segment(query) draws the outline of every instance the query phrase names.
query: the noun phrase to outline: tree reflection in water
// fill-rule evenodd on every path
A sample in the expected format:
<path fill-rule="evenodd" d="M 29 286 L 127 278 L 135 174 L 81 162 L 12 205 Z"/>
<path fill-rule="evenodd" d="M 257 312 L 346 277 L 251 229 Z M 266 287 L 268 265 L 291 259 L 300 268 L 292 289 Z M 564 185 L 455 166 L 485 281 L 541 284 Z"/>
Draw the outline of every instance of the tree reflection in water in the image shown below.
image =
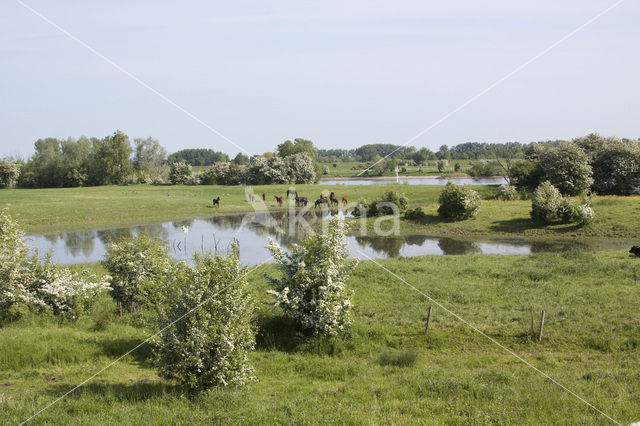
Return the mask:
<path fill-rule="evenodd" d="M 480 248 L 476 242 L 465 240 L 461 240 L 445 237 L 438 239 L 438 246 L 442 251 L 444 255 L 455 255 L 474 254 L 478 254 L 482 252 L 481 248 Z"/>

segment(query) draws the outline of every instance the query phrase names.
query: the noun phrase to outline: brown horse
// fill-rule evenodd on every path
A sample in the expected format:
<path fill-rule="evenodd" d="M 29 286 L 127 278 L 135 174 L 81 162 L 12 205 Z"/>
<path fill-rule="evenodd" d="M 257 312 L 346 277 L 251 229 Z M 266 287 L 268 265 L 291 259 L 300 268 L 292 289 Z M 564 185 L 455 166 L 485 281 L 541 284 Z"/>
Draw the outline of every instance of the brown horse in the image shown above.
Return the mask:
<path fill-rule="evenodd" d="M 250 202 L 252 202 L 253 204 L 255 196 L 254 193 L 250 193 L 249 196 Z"/>
<path fill-rule="evenodd" d="M 266 194 L 264 193 L 263 192 L 262 197 L 263 201 L 266 201 Z"/>
<path fill-rule="evenodd" d="M 342 202 L 344 205 L 348 204 L 348 200 L 347 196 L 343 196 L 342 198 Z"/>
<path fill-rule="evenodd" d="M 331 192 L 330 195 L 330 202 L 332 206 L 335 205 L 337 206 L 339 203 L 339 202 L 334 192 Z"/>
<path fill-rule="evenodd" d="M 283 197 L 280 197 L 276 195 L 274 195 L 274 197 L 276 200 L 279 206 L 282 206 L 283 201 Z"/>

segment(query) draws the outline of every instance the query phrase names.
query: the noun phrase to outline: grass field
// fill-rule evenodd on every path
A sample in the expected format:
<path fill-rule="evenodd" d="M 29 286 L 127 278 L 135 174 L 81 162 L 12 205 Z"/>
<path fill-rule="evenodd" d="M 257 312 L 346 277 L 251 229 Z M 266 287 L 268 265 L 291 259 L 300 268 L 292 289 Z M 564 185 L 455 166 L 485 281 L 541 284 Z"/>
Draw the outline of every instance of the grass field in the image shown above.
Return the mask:
<path fill-rule="evenodd" d="M 236 424 L 290 423 L 561 424 L 607 424 L 607 419 L 371 262 L 362 261 L 347 284 L 355 291 L 353 336 L 347 340 L 300 340 L 278 310 L 267 305 L 266 284 L 260 270 L 249 276 L 258 309 L 254 322 L 258 331 L 258 347 L 250 356 L 258 381 L 244 388 L 222 388 L 191 397 L 175 382 L 159 380 L 153 367 L 149 346 L 143 346 L 40 415 L 35 424 L 231 423 Z M 521 256 L 435 256 L 385 261 L 381 264 L 541 370 L 624 425 L 640 419 L 640 318 L 637 313 L 640 302 L 638 261 L 621 252 L 591 254 L 574 253 Z M 142 341 L 151 332 L 111 312 L 113 305 L 106 299 L 91 316 L 63 324 L 46 318 L 29 318 L 0 328 L 0 424 L 16 423 L 26 419 Z M 547 310 L 543 341 L 539 343 L 528 335 L 531 308 L 538 316 L 541 309 Z M 427 306 L 435 305 L 429 335 L 423 334 Z"/>
<path fill-rule="evenodd" d="M 0 208 L 6 208 L 10 214 L 21 220 L 30 233 L 92 229 L 104 229 L 249 211 L 253 209 L 245 198 L 245 186 L 157 186 L 137 185 L 58 189 L 7 189 L 0 191 Z M 428 217 L 421 223 L 402 221 L 401 230 L 406 234 L 447 235 L 500 235 L 527 236 L 636 238 L 640 233 L 640 197 L 599 196 L 592 205 L 597 216 L 595 222 L 585 227 L 568 224 L 540 226 L 532 222 L 529 215 L 532 203 L 527 200 L 505 202 L 495 200 L 496 186 L 475 186 L 485 200 L 476 219 L 459 222 L 444 221 L 437 216 L 437 202 L 442 186 L 391 184 L 365 186 L 349 185 L 300 185 L 296 187 L 300 194 L 312 200 L 318 197 L 321 191 L 335 191 L 339 198 L 346 194 L 352 202 L 362 198 L 371 201 L 382 196 L 386 191 L 393 190 L 406 194 L 410 201 L 410 207 L 422 206 Z M 278 209 L 273 194 L 284 195 L 288 185 L 271 185 L 253 187 L 257 199 L 263 192 L 267 194 L 267 208 Z M 213 208 L 211 198 L 221 195 L 221 208 Z"/>
<path fill-rule="evenodd" d="M 450 160 L 447 164 L 443 172 L 439 172 L 437 166 L 437 161 L 427 161 L 425 165 L 421 166 L 404 166 L 407 171 L 401 172 L 403 166 L 399 166 L 399 176 L 468 176 L 468 171 L 474 163 L 482 161 L 483 160 Z M 322 178 L 349 177 L 357 177 L 370 166 L 373 162 L 347 162 L 337 161 L 332 163 L 318 163 L 324 168 L 325 166 L 329 168 L 329 173 L 320 177 Z M 209 166 L 195 166 L 192 171 L 199 172 L 206 170 Z M 395 176 L 395 172 L 385 172 L 382 176 Z M 456 172 L 455 167 L 456 162 L 460 164 L 460 170 Z M 333 164 L 337 165 L 334 168 Z"/>

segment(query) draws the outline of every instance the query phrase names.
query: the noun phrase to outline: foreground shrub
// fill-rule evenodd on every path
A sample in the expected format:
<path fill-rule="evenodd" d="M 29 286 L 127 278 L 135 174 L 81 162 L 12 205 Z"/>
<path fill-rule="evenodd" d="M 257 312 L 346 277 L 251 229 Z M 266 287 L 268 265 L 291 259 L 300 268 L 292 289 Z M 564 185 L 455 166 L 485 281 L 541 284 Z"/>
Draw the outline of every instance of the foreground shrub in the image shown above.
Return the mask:
<path fill-rule="evenodd" d="M 578 223 L 583 226 L 593 222 L 595 215 L 594 210 L 590 206 L 585 204 L 580 204 L 576 210 L 576 214 L 575 218 Z"/>
<path fill-rule="evenodd" d="M 441 217 L 454 220 L 464 220 L 476 216 L 481 206 L 481 199 L 477 192 L 465 186 L 461 186 L 448 182 L 442 191 L 439 197 L 440 206 L 438 209 L 438 213 Z"/>
<path fill-rule="evenodd" d="M 499 186 L 499 190 L 497 198 L 504 201 L 509 201 L 518 199 L 520 196 L 515 186 L 507 184 L 503 184 Z"/>
<path fill-rule="evenodd" d="M 99 293 L 109 289 L 108 283 L 103 281 L 94 282 L 86 273 L 80 274 L 71 273 L 68 269 L 59 267 L 52 263 L 49 257 L 45 259 L 44 263 L 40 263 L 37 252 L 29 258 L 29 250 L 24 241 L 24 232 L 18 223 L 3 212 L 0 215 L 0 319 L 8 320 L 13 319 L 26 311 L 49 311 L 58 316 L 71 319 L 76 317 L 89 308 Z"/>
<path fill-rule="evenodd" d="M 121 310 L 126 309 L 134 313 L 144 306 L 154 306 L 161 302 L 163 284 L 171 270 L 172 264 L 168 251 L 162 242 L 144 234 L 138 234 L 137 236 L 124 238 L 109 244 L 102 264 L 112 277 L 112 295 Z"/>
<path fill-rule="evenodd" d="M 240 262 L 237 248 L 225 258 L 221 256 L 196 256 L 194 269 L 183 263 L 175 267 L 164 308 L 159 311 L 158 326 L 162 331 L 154 343 L 154 352 L 161 376 L 179 381 L 192 390 L 205 390 L 214 386 L 241 385 L 253 380 L 252 369 L 248 364 L 247 355 L 255 346 L 255 334 L 250 323 L 253 312 L 253 305 L 248 293 L 247 272 Z"/>
<path fill-rule="evenodd" d="M 304 332 L 314 335 L 336 335 L 346 330 L 350 325 L 350 312 L 351 308 L 350 293 L 346 288 L 345 282 L 357 264 L 357 260 L 348 260 L 349 254 L 346 241 L 346 225 L 342 219 L 333 219 L 329 221 L 327 234 L 311 235 L 301 243 L 292 245 L 290 253 L 286 253 L 275 241 L 270 240 L 269 248 L 282 274 L 281 278 L 266 277 L 276 290 L 268 292 L 276 296 L 276 305 L 280 307 L 297 322 Z"/>

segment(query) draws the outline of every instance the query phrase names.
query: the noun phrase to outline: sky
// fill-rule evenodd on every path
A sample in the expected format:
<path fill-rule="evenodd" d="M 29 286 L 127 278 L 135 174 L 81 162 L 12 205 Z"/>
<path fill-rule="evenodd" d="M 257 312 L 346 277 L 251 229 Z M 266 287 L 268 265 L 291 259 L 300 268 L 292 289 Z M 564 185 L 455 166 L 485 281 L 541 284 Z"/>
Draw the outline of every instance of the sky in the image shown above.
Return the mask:
<path fill-rule="evenodd" d="M 0 6 L 0 155 L 25 157 L 33 153 L 33 143 L 40 137 L 107 136 L 119 128 L 132 138 L 152 136 L 171 152 L 186 148 L 210 148 L 233 155 L 241 150 L 254 155 L 273 150 L 285 139 L 302 138 L 313 140 L 318 148 L 352 148 L 369 143 L 409 144 L 436 150 L 443 144 L 569 139 L 596 132 L 606 136 L 640 137 L 638 68 L 640 64 L 640 1 L 626 0 L 539 57 L 545 50 L 616 2 L 595 0 L 569 1 L 356 1 L 135 1 L 3 0 Z"/>

